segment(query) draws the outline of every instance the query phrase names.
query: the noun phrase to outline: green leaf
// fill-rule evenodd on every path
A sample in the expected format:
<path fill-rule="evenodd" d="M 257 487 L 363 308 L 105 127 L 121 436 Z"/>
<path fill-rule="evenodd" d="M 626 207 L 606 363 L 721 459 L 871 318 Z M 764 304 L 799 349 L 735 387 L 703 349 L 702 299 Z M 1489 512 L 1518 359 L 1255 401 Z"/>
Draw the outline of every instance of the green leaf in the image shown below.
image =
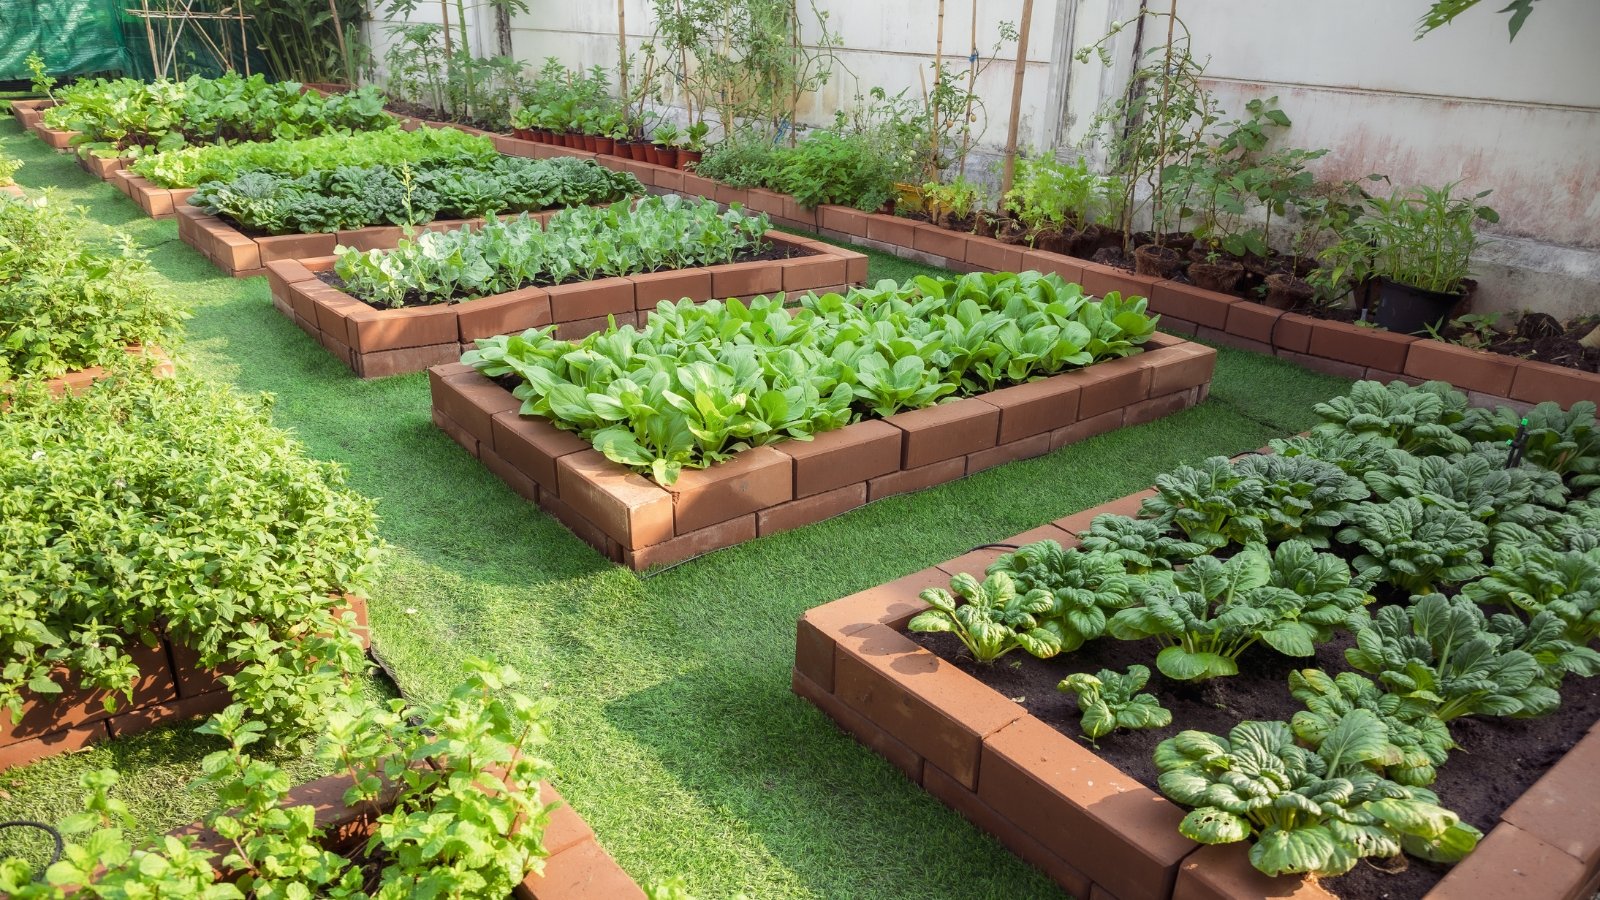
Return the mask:
<path fill-rule="evenodd" d="M 1178 681 L 1198 681 L 1216 677 L 1224 677 L 1238 674 L 1238 665 L 1233 659 L 1212 652 L 1190 652 L 1179 646 L 1173 646 L 1162 649 L 1157 657 L 1157 668 L 1165 675 Z"/>
<path fill-rule="evenodd" d="M 1184 836 L 1203 844 L 1225 844 L 1248 840 L 1252 831 L 1251 826 L 1243 817 L 1212 807 L 1203 807 L 1189 812 L 1180 823 L 1179 830 Z"/>

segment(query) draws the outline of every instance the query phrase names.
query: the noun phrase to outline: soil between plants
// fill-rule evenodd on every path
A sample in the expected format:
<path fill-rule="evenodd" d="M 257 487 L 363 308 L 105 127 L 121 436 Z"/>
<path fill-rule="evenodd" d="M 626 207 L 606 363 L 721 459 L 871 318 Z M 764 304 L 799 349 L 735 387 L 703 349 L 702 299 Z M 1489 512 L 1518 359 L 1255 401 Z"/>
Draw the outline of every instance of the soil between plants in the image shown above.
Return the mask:
<path fill-rule="evenodd" d="M 1320 667 L 1331 673 L 1350 670 L 1343 653 L 1355 640 L 1343 630 L 1311 658 L 1288 658 L 1259 646 L 1246 651 L 1240 660 L 1241 674 L 1197 685 L 1170 681 L 1153 664 L 1160 646 L 1152 639 L 1138 641 L 1096 640 L 1073 652 L 1044 661 L 1018 651 L 987 667 L 976 663 L 953 634 L 907 632 L 907 637 L 1027 709 L 1029 713 L 1159 793 L 1152 756 L 1157 744 L 1186 728 L 1224 735 L 1242 720 L 1288 720 L 1303 706 L 1288 693 L 1287 676 L 1294 669 Z M 1439 795 L 1441 803 L 1487 834 L 1503 812 L 1577 742 L 1600 717 L 1600 680 L 1568 677 L 1561 692 L 1562 704 L 1554 714 L 1540 719 L 1462 718 L 1450 723 L 1458 745 L 1429 788 Z M 1173 724 L 1161 729 L 1116 732 L 1093 743 L 1083 736 L 1074 696 L 1055 687 L 1068 674 L 1109 668 L 1122 672 L 1135 663 L 1152 670 L 1146 692 L 1153 693 L 1173 715 Z M 1449 869 L 1406 856 L 1406 870 L 1392 875 L 1364 861 L 1346 875 L 1320 880 L 1322 886 L 1344 900 L 1415 900 L 1425 895 Z"/>
<path fill-rule="evenodd" d="M 760 251 L 741 254 L 729 262 L 742 263 L 781 260 L 815 255 L 814 251 L 798 245 L 770 244 Z M 332 271 L 316 272 L 318 280 L 332 287 L 345 292 L 380 311 L 396 308 L 361 297 L 349 289 L 344 280 Z M 462 303 L 483 298 L 467 295 L 456 295 L 437 303 L 424 302 L 416 292 L 409 292 L 400 308 Z M 537 279 L 512 289 L 517 290 L 530 287 L 549 287 L 582 282 L 587 279 L 574 279 L 564 282 L 553 282 L 543 279 Z M 643 272 L 635 274 L 650 274 Z"/>

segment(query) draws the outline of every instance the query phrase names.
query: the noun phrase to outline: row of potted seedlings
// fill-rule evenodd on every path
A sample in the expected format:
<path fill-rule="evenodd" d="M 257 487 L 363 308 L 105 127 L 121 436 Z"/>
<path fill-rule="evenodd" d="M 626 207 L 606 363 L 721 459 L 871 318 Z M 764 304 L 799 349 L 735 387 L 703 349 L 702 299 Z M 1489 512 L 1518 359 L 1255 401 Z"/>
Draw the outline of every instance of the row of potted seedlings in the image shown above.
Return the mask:
<path fill-rule="evenodd" d="M 1593 405 L 1540 404 L 1527 415 L 1473 408 L 1447 385 L 1359 382 L 1351 394 L 1317 406 L 1322 426 L 1254 454 L 1178 468 L 1149 489 L 808 612 L 799 622 L 794 688 L 842 726 L 1079 897 L 1099 891 L 1122 897 L 1588 897 L 1600 878 L 1600 842 L 1589 839 L 1598 797 L 1589 770 L 1600 757 L 1599 710 L 1585 679 L 1600 672 L 1594 604 L 1600 584 L 1593 469 L 1600 461 Z"/>

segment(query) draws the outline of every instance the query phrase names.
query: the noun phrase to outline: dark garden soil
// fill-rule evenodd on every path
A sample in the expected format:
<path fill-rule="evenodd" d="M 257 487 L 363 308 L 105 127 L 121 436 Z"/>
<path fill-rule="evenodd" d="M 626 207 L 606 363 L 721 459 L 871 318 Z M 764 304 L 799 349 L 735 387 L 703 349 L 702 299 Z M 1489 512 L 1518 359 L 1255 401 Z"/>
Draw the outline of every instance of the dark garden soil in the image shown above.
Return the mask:
<path fill-rule="evenodd" d="M 1303 707 L 1289 693 L 1286 676 L 1296 668 L 1320 667 L 1331 673 L 1349 670 L 1342 653 L 1355 642 L 1343 631 L 1334 640 L 1318 648 L 1316 658 L 1289 658 L 1258 646 L 1247 651 L 1240 659 L 1241 674 L 1196 685 L 1168 680 L 1154 666 L 1157 642 L 1102 639 L 1054 659 L 1040 660 L 1018 651 L 989 666 L 977 665 L 956 637 L 947 633 L 907 633 L 911 640 L 979 679 L 1061 733 L 1090 747 L 1097 755 L 1150 788 L 1158 790 L 1152 756 L 1157 744 L 1182 730 L 1193 729 L 1224 735 L 1241 720 L 1288 720 Z M 1430 789 L 1439 794 L 1442 804 L 1487 833 L 1503 812 L 1600 719 L 1600 679 L 1568 678 L 1562 691 L 1563 703 L 1553 715 L 1539 719 L 1461 718 L 1450 724 L 1458 745 Z M 1121 672 L 1136 663 L 1152 670 L 1147 687 L 1173 715 L 1173 724 L 1161 729 L 1117 732 L 1101 738 L 1097 747 L 1083 736 L 1075 700 L 1055 687 L 1068 674 L 1109 668 Z M 1346 875 L 1322 880 L 1323 886 L 1345 900 L 1414 900 L 1423 896 L 1448 869 L 1407 856 L 1404 871 L 1392 875 L 1364 862 Z"/>
<path fill-rule="evenodd" d="M 739 255 L 729 262 L 736 263 L 774 261 L 814 255 L 814 251 L 795 245 L 768 244 L 764 249 Z M 316 273 L 318 279 L 327 285 L 346 292 L 379 311 L 395 308 L 363 298 L 349 289 L 343 279 L 332 270 Z M 408 294 L 402 307 L 438 305 L 422 301 L 414 292 Z M 540 279 L 517 287 L 512 290 L 530 287 L 556 287 L 556 283 Z M 482 298 L 466 295 L 450 297 L 446 302 L 459 303 Z M 575 278 L 561 284 L 581 283 L 587 279 Z"/>
<path fill-rule="evenodd" d="M 1539 361 L 1589 372 L 1600 372 L 1600 347 L 1586 347 L 1579 341 L 1600 327 L 1600 317 L 1588 316 L 1571 319 L 1564 323 L 1545 313 L 1525 313 L 1519 317 L 1510 331 L 1501 333 L 1486 343 L 1479 341 L 1469 328 L 1450 326 L 1441 335 L 1456 343 L 1468 338 L 1466 345 L 1507 355 Z"/>
<path fill-rule="evenodd" d="M 494 133 L 502 132 L 504 125 L 485 120 L 460 117 L 448 114 L 425 105 L 392 99 L 385 104 L 385 110 L 398 116 L 462 125 Z"/>

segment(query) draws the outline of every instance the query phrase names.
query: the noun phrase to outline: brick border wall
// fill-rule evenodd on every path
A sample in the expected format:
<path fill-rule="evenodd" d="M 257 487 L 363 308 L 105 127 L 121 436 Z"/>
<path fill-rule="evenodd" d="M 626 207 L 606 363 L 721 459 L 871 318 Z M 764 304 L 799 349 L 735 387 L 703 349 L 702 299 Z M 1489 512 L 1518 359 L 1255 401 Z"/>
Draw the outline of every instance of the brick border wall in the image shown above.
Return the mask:
<path fill-rule="evenodd" d="M 106 377 L 108 373 L 103 367 L 97 366 L 69 372 L 57 378 L 50 379 L 45 382 L 46 389 L 55 397 L 81 393 L 94 383 Z M 124 349 L 129 355 L 146 356 L 154 360 L 153 372 L 158 377 L 170 377 L 174 371 L 174 363 L 162 348 L 155 346 L 132 345 Z M 10 389 L 10 382 L 0 384 L 0 395 Z M 4 412 L 4 405 L 0 403 L 0 413 Z"/>
<path fill-rule="evenodd" d="M 1005 550 L 983 549 L 807 611 L 798 621 L 792 689 L 927 790 L 1080 898 L 1113 896 L 1122 900 L 1253 900 L 1265 897 L 1333 900 L 1333 896 L 1309 879 L 1265 876 L 1249 864 L 1245 844 L 1200 846 L 1177 832 L 1184 811 L 967 673 L 917 645 L 901 632 L 912 617 L 929 607 L 917 595 L 963 571 L 981 571 Z M 1427 900 L 1517 897 L 1523 900 L 1587 900 L 1600 885 L 1600 783 L 1600 727 L 1600 722 L 1506 811 L 1481 845 L 1426 895 Z M 1151 489 L 1074 514 L 1005 540 L 1013 546 L 1051 538 L 1070 548 L 1077 537 L 1101 513 L 1135 515 Z"/>
<path fill-rule="evenodd" d="M 952 481 L 1003 463 L 1042 455 L 1068 444 L 1127 425 L 1142 424 L 1195 405 L 1206 397 L 1217 357 L 1213 349 L 1159 334 L 1147 352 L 980 395 L 818 434 L 812 441 L 793 441 L 751 449 L 706 470 L 684 470 L 677 483 L 666 488 L 609 460 L 582 439 L 542 419 L 518 415 L 521 402 L 501 386 L 461 363 L 430 368 L 433 421 L 524 498 L 536 503 L 611 560 L 637 570 L 681 560 L 835 516 L 878 499 Z"/>
<path fill-rule="evenodd" d="M 174 218 L 180 209 L 185 209 L 196 188 L 163 188 L 136 174 L 131 169 L 125 168 L 112 174 L 107 181 L 140 206 L 149 217 L 156 219 Z"/>
<path fill-rule="evenodd" d="M 548 781 L 539 782 L 539 801 L 558 806 L 549 816 L 542 842 L 546 851 L 543 875 L 528 875 L 511 893 L 516 900 L 571 900 L 584 897 L 593 900 L 644 900 L 645 893 L 599 844 L 591 827 Z M 347 775 L 332 774 L 295 787 L 285 796 L 284 806 L 312 806 L 316 826 L 329 836 L 330 848 L 338 852 L 357 847 L 370 836 L 374 821 L 368 807 L 346 807 L 343 798 L 351 783 Z M 197 847 L 219 853 L 227 852 L 228 842 L 197 823 L 168 832 L 175 836 L 195 836 Z M 395 792 L 391 787 L 378 801 L 385 809 L 392 808 Z"/>
<path fill-rule="evenodd" d="M 815 240 L 768 231 L 768 241 L 808 252 L 805 256 L 614 277 L 547 288 L 530 288 L 459 303 L 379 310 L 319 280 L 315 274 L 332 268 L 333 257 L 271 262 L 266 269 L 274 306 L 363 378 L 384 377 L 454 362 L 479 339 L 555 324 L 557 337 L 573 340 L 605 327 L 611 317 L 620 324 L 635 323 L 663 300 L 747 297 L 781 292 L 840 291 L 866 278 L 866 256 Z"/>
<path fill-rule="evenodd" d="M 9 716 L 0 715 L 0 771 L 28 764 L 44 758 L 81 749 L 98 741 L 139 733 L 169 723 L 214 714 L 232 701 L 217 672 L 200 668 L 196 652 L 163 639 L 155 649 L 133 640 L 130 650 L 140 673 L 134 684 L 132 699 L 119 695 L 117 711 L 108 713 L 103 704 L 108 692 L 77 687 L 67 669 L 57 669 L 54 678 L 65 689 L 60 694 L 38 696 L 26 690 L 23 718 L 14 725 Z M 347 595 L 348 608 L 356 615 L 358 633 L 364 646 L 370 645 L 366 600 Z"/>
<path fill-rule="evenodd" d="M 1446 380 L 1468 394 L 1473 405 L 1505 405 L 1520 410 L 1549 399 L 1567 406 L 1582 399 L 1600 404 L 1600 375 L 1425 339 L 1309 317 L 1183 283 L 1144 276 L 1078 258 L 941 228 L 928 223 L 831 205 L 806 210 L 787 195 L 764 189 L 739 189 L 687 172 L 601 154 L 502 137 L 496 143 L 538 157 L 575 156 L 635 175 L 650 189 L 699 195 L 769 213 L 783 227 L 810 231 L 955 271 L 1013 271 L 1026 268 L 1055 273 L 1097 295 L 1113 290 L 1149 297 L 1151 311 L 1162 315 L 1167 330 L 1290 360 L 1308 368 L 1345 378 L 1407 381 Z"/>

